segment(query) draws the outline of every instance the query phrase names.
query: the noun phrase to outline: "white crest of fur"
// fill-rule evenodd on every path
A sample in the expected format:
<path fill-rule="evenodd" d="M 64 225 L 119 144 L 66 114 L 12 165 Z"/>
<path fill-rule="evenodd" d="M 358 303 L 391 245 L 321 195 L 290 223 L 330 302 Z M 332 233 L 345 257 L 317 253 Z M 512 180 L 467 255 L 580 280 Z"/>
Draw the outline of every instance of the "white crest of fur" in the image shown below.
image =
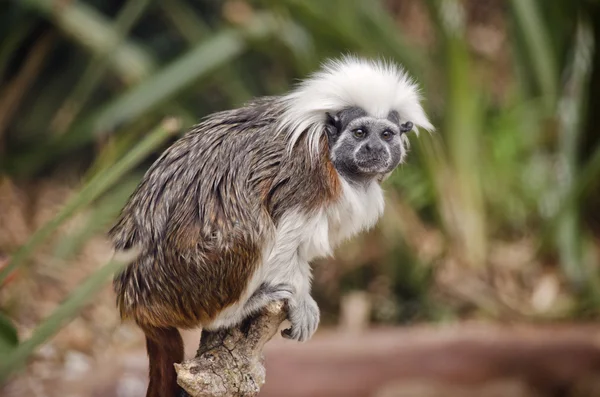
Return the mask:
<path fill-rule="evenodd" d="M 290 151 L 305 131 L 308 135 L 307 140 L 312 154 L 317 154 L 319 149 L 319 141 L 324 131 L 326 112 L 333 114 L 347 107 L 360 107 L 373 117 L 386 118 L 392 109 L 399 113 L 401 122 L 412 122 L 417 133 L 419 127 L 432 132 L 433 128 L 420 103 L 421 98 L 417 84 L 398 66 L 392 63 L 379 60 L 370 60 L 349 56 L 340 59 L 329 61 L 320 70 L 304 81 L 293 91 L 283 98 L 285 108 L 277 131 L 288 133 Z"/>

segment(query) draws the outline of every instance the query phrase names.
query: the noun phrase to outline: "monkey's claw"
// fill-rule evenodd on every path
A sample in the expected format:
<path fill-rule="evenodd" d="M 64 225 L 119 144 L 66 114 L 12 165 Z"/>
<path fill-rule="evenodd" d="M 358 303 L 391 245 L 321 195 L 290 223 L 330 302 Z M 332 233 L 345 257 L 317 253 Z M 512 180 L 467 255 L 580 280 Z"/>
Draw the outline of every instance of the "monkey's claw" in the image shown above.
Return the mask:
<path fill-rule="evenodd" d="M 302 342 L 306 341 L 312 337 L 318 326 L 320 319 L 320 312 L 317 304 L 312 297 L 309 295 L 303 299 L 289 302 L 289 312 L 288 317 L 291 323 L 291 328 L 285 329 L 281 333 L 284 338 L 296 340 Z"/>

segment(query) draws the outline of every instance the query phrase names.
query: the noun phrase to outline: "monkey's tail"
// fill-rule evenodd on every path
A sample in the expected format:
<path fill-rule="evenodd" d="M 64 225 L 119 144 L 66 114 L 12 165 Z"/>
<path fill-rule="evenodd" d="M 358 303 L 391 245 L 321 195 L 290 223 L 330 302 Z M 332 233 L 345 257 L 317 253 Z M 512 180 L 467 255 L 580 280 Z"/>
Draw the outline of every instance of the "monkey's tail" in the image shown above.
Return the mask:
<path fill-rule="evenodd" d="M 174 397 L 179 396 L 181 390 L 177 383 L 176 373 L 173 364 L 182 362 L 184 358 L 184 349 L 182 337 L 177 329 L 172 327 L 167 328 L 147 327 L 143 327 L 146 337 L 146 344 L 149 361 L 149 384 L 146 397 Z"/>

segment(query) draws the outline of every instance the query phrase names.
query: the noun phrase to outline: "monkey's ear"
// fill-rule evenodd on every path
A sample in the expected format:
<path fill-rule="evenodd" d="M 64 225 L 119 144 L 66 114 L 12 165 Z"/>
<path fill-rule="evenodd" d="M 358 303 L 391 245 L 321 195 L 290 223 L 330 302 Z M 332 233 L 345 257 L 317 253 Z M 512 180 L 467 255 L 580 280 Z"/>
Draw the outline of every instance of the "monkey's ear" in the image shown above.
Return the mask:
<path fill-rule="evenodd" d="M 341 127 L 341 123 L 340 119 L 337 115 L 333 115 L 333 116 L 328 112 L 326 112 L 326 129 L 327 133 L 330 138 L 334 138 L 338 136 L 341 131 L 340 132 Z"/>
<path fill-rule="evenodd" d="M 408 121 L 400 125 L 400 129 L 401 133 L 406 133 L 412 130 L 414 125 L 413 124 L 412 122 Z"/>

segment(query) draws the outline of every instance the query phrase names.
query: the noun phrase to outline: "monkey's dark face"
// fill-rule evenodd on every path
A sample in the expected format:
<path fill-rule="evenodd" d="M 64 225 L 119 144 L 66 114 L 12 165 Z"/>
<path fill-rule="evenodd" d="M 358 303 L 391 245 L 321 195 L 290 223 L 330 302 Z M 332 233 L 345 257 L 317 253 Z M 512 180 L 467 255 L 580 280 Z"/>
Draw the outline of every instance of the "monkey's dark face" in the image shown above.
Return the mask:
<path fill-rule="evenodd" d="M 388 174 L 398 166 L 404 158 L 406 149 L 402 140 L 406 139 L 402 135 L 411 130 L 413 126 L 411 122 L 400 123 L 398 112 L 393 111 L 385 118 L 377 118 L 370 116 L 361 108 L 347 108 L 334 115 L 327 114 L 327 132 L 330 149 L 331 160 L 338 171 L 347 178 L 358 180 L 372 179 Z"/>

